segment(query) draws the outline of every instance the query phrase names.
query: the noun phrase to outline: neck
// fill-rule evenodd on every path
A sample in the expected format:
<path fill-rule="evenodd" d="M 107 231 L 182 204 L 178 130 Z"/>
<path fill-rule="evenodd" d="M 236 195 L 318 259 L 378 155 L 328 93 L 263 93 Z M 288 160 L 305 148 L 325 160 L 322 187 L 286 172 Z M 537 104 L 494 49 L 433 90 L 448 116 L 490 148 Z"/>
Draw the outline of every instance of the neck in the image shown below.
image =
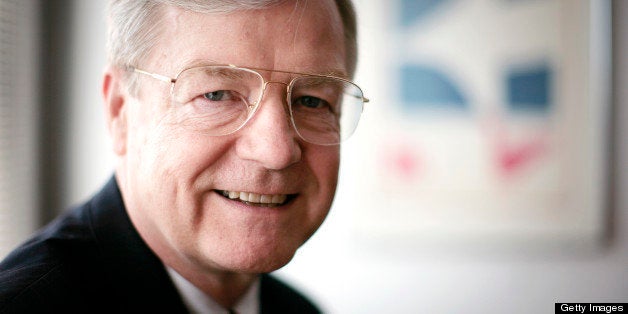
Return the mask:
<path fill-rule="evenodd" d="M 185 259 L 176 258 L 177 255 L 162 254 L 153 248 L 153 249 L 165 265 L 175 271 L 181 277 L 182 277 L 218 304 L 225 309 L 233 308 L 242 298 L 257 279 L 259 274 L 238 273 L 236 272 L 218 270 L 215 268 L 199 268 L 200 263 L 195 263 Z"/>
<path fill-rule="evenodd" d="M 209 275 L 200 275 L 195 272 L 190 275 L 180 272 L 178 269 L 174 268 L 182 276 L 210 297 L 224 308 L 227 309 L 233 308 L 238 301 L 242 298 L 257 278 L 257 275 L 242 274 L 236 273 L 225 273 L 217 274 L 213 273 Z"/>
<path fill-rule="evenodd" d="M 168 266 L 167 270 L 173 282 L 180 294 L 185 304 L 191 312 L 205 312 L 209 310 L 211 312 L 218 309 L 217 307 L 224 309 L 230 309 L 248 311 L 252 309 L 259 309 L 259 301 L 260 287 L 261 283 L 259 279 L 256 280 L 248 287 L 243 296 L 232 302 L 231 306 L 225 302 L 221 304 L 201 290 L 185 278 Z"/>
<path fill-rule="evenodd" d="M 149 244 L 151 248 L 166 266 L 174 270 L 180 275 L 210 297 L 217 303 L 226 309 L 233 308 L 236 303 L 241 299 L 258 277 L 258 274 L 239 273 L 207 267 L 203 268 L 198 267 L 203 263 L 196 263 L 171 252 L 158 247 L 154 247 Z"/>

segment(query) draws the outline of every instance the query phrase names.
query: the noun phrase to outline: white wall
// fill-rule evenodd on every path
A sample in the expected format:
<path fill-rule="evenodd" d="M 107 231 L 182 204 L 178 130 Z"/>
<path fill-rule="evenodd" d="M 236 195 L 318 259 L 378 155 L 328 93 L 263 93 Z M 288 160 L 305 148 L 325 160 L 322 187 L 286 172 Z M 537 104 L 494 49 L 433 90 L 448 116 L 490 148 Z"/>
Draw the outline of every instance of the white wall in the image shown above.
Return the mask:
<path fill-rule="evenodd" d="M 65 112 L 69 113 L 63 128 L 66 133 L 65 155 L 62 168 L 67 170 L 64 174 L 64 180 L 69 183 L 69 188 L 59 190 L 62 194 L 60 201 L 64 204 L 76 204 L 98 190 L 113 173 L 114 161 L 104 119 L 104 110 L 101 92 L 102 75 L 106 62 L 105 43 L 106 34 L 105 11 L 106 1 L 87 1 L 71 0 L 72 7 L 71 19 L 68 23 L 73 26 L 70 30 L 68 42 L 72 45 L 68 54 L 69 59 L 66 79 L 70 80 L 67 105 L 71 108 Z"/>
<path fill-rule="evenodd" d="M 553 311 L 554 302 L 626 302 L 628 296 L 628 192 L 628 119 L 628 89 L 617 90 L 615 109 L 616 133 L 614 141 L 615 150 L 614 186 L 615 192 L 612 239 L 607 245 L 580 251 L 559 250 L 528 253 L 506 252 L 453 252 L 434 254 L 418 250 L 410 250 L 396 243 L 365 243 L 350 229 L 354 213 L 342 209 L 351 207 L 352 199 L 343 196 L 343 192 L 349 189 L 354 178 L 343 172 L 337 198 L 330 215 L 321 229 L 300 251 L 292 263 L 279 271 L 280 275 L 305 291 L 329 312 L 334 313 L 548 313 Z M 74 49 L 72 74 L 75 78 L 70 104 L 73 109 L 68 135 L 72 143 L 68 152 L 68 188 L 67 203 L 74 203 L 87 197 L 98 188 L 111 172 L 112 160 L 103 120 L 99 90 L 100 75 L 104 62 L 104 40 L 103 3 L 99 1 L 74 1 L 77 7 Z M 614 67 L 617 88 L 628 85 L 628 2 L 616 1 L 617 30 Z M 350 143 L 343 149 L 351 149 Z"/>

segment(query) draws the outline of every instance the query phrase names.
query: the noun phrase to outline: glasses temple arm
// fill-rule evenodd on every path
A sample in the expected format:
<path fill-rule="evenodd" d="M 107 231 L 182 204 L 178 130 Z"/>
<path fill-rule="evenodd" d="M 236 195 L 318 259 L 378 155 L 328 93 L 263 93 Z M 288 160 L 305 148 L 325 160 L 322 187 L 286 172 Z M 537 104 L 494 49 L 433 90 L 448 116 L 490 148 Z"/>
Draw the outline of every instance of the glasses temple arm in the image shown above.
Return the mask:
<path fill-rule="evenodd" d="M 161 75 L 149 72 L 139 69 L 132 67 L 129 69 L 133 71 L 133 72 L 142 74 L 147 75 L 156 79 L 162 81 L 169 83 L 173 83 L 177 80 L 166 76 Z"/>

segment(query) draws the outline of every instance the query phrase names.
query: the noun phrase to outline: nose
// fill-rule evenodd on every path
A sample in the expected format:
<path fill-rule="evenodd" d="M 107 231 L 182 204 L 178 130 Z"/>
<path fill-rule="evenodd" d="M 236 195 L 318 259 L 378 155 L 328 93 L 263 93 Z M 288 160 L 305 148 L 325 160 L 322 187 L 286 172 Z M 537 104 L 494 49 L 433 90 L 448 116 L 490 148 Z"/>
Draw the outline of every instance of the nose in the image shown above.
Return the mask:
<path fill-rule="evenodd" d="M 236 152 L 241 159 L 254 161 L 262 165 L 264 168 L 272 170 L 281 170 L 301 160 L 302 151 L 300 142 L 290 120 L 285 97 L 285 84 L 270 85 L 268 84 L 256 113 L 240 132 L 236 147 Z"/>

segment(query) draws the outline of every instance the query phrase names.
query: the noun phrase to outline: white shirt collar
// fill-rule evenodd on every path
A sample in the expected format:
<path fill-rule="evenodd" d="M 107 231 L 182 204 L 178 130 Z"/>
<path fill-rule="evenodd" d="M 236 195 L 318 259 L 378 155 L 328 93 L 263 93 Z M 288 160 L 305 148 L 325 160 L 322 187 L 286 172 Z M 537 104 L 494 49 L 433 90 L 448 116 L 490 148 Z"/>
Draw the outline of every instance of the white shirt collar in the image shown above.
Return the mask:
<path fill-rule="evenodd" d="M 185 305 L 190 313 L 227 314 L 230 313 L 207 295 L 174 270 L 166 266 L 169 275 L 182 298 Z M 232 309 L 239 314 L 256 314 L 260 312 L 260 281 L 258 278 L 235 305 Z"/>

